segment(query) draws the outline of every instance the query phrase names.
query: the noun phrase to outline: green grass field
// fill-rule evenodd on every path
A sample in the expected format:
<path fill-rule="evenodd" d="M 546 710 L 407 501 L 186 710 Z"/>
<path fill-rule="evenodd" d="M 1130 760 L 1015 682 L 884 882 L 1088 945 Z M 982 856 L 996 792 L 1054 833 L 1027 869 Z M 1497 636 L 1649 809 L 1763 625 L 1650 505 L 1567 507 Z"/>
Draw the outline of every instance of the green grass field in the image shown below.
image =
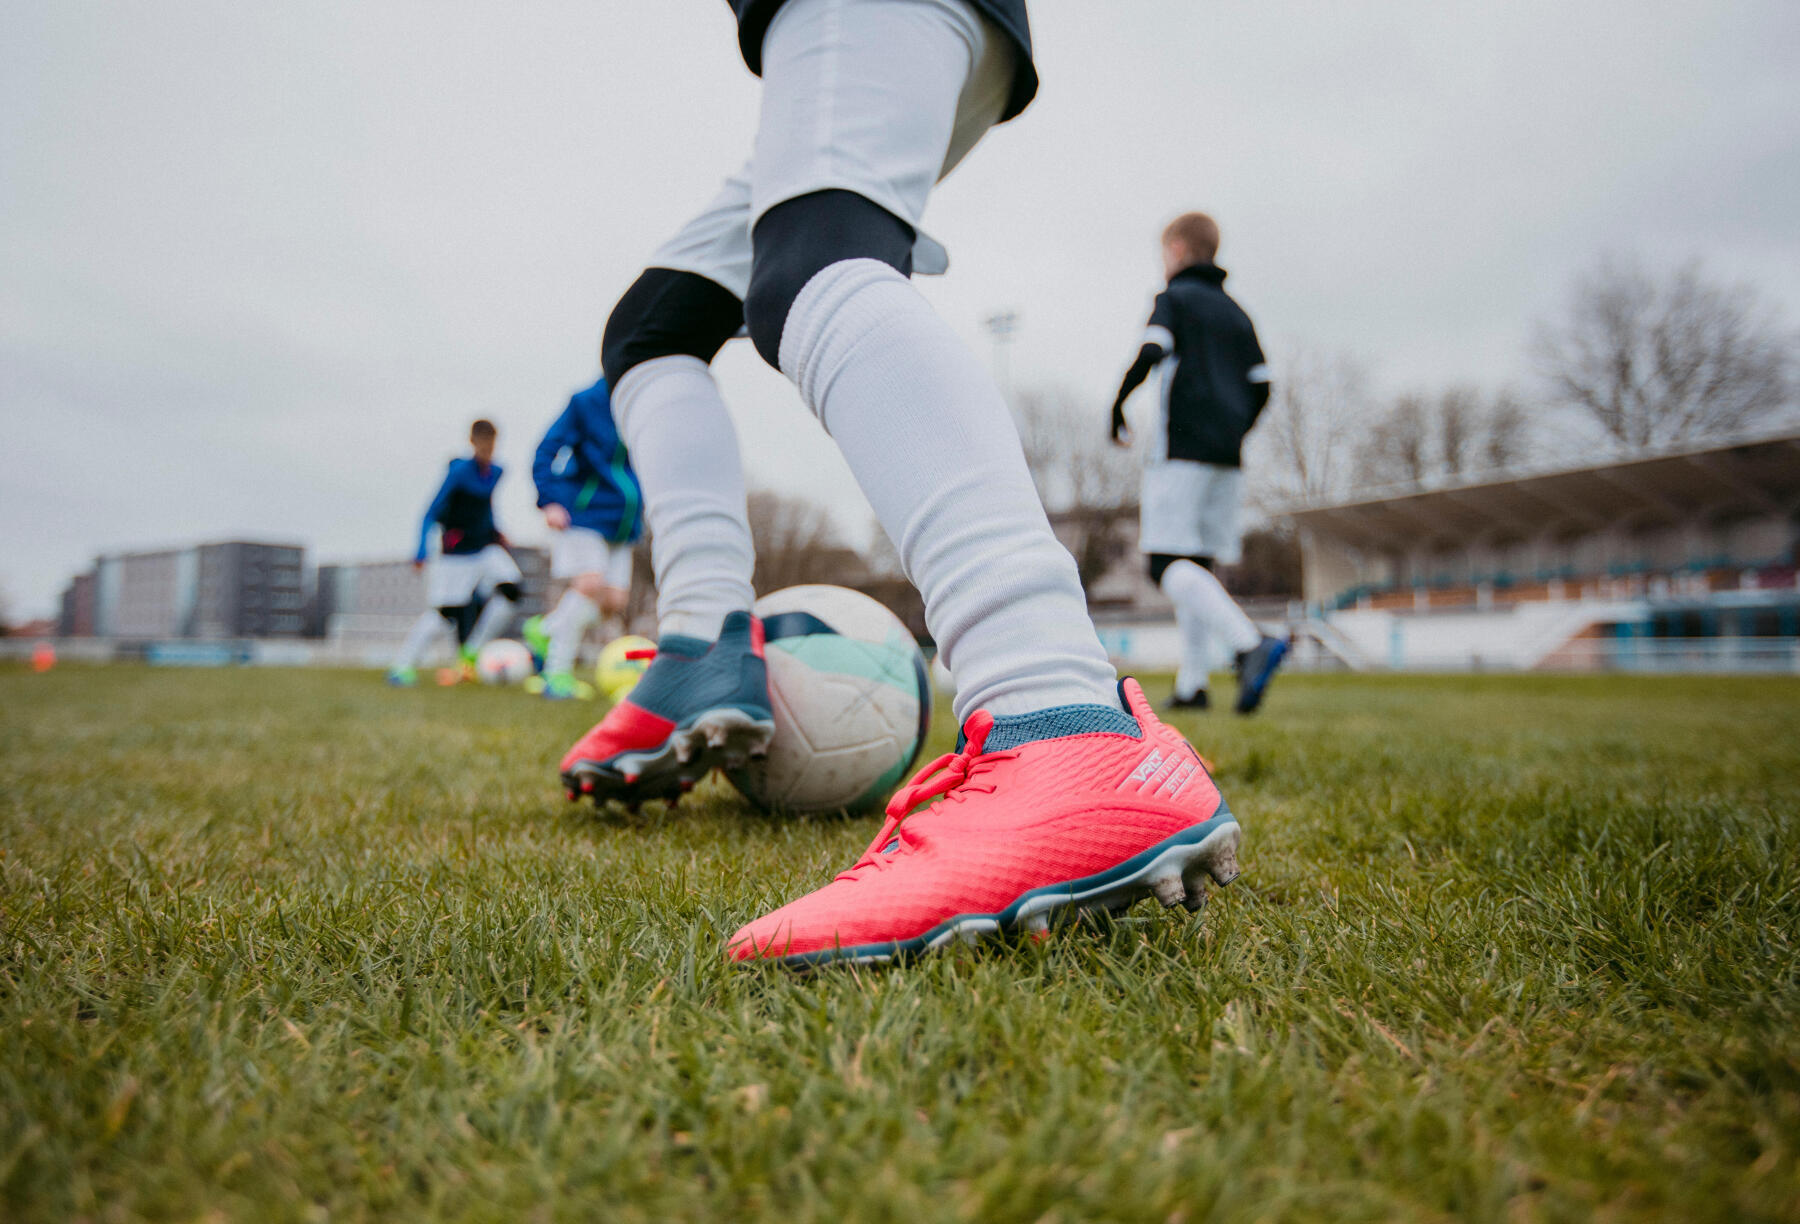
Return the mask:
<path fill-rule="evenodd" d="M 0 1218 L 25 1219 L 972 1220 L 1799 1219 L 1800 1206 L 1800 681 L 1284 677 L 1259 720 L 1186 719 L 1246 827 L 1246 874 L 1195 920 L 1148 905 L 1033 946 L 959 949 L 907 968 L 814 975 L 726 967 L 721 943 L 738 924 L 853 861 L 875 821 L 777 822 L 718 792 L 630 816 L 567 806 L 554 784 L 555 760 L 596 710 L 482 690 L 389 692 L 364 673 L 62 669 L 0 672 Z"/>

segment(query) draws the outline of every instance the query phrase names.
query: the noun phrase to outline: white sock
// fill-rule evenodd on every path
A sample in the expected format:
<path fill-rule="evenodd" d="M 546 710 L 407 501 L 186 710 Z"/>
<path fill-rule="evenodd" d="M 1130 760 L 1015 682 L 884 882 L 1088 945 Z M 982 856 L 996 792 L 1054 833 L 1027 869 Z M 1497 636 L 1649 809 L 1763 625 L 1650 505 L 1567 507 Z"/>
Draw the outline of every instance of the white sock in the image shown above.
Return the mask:
<path fill-rule="evenodd" d="M 1177 603 L 1176 612 L 1181 644 L 1179 665 L 1173 693 L 1178 699 L 1187 700 L 1208 689 L 1212 659 L 1211 637 L 1202 618 Z"/>
<path fill-rule="evenodd" d="M 447 632 L 450 626 L 436 610 L 429 610 L 420 614 L 411 627 L 399 655 L 394 664 L 394 670 L 406 670 L 415 669 L 441 633 Z"/>
<path fill-rule="evenodd" d="M 1212 573 L 1193 561 L 1182 559 L 1174 562 L 1164 571 L 1160 586 L 1178 608 L 1178 616 L 1183 612 L 1194 616 L 1206 632 L 1217 635 L 1235 652 L 1241 653 L 1255 648 L 1262 640 L 1262 633 L 1230 596 Z"/>
<path fill-rule="evenodd" d="M 717 639 L 726 613 L 752 607 L 754 554 L 747 518 L 745 486 L 735 429 L 707 365 L 692 356 L 670 356 L 643 362 L 631 368 L 611 391 L 613 414 L 643 490 L 658 594 L 659 633 L 682 633 L 709 641 Z"/>
<path fill-rule="evenodd" d="M 553 675 L 572 671 L 581 641 L 589 626 L 599 619 L 599 610 L 593 601 L 572 586 L 565 592 L 555 608 L 544 620 L 544 626 L 550 636 L 544 670 L 546 674 Z"/>
<path fill-rule="evenodd" d="M 835 439 L 925 603 L 927 622 L 956 681 L 955 710 L 959 721 L 978 708 L 1007 716 L 1065 704 L 1096 704 L 1119 709 L 1115 674 L 1091 624 L 1074 560 L 1053 534 L 1026 466 L 1015 426 L 991 377 L 905 278 L 879 260 L 855 259 L 834 264 L 815 275 L 798 295 L 786 320 L 780 348 L 781 367 Z"/>
<path fill-rule="evenodd" d="M 466 651 L 473 655 L 504 631 L 512 616 L 516 606 L 514 601 L 496 594 L 489 598 L 465 644 Z"/>

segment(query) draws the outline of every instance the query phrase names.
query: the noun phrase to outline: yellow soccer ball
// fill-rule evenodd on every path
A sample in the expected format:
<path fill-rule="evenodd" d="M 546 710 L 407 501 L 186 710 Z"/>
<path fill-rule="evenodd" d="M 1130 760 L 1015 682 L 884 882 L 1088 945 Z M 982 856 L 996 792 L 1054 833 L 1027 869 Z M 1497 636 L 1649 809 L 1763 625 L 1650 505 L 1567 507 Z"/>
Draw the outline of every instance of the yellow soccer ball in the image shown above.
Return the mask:
<path fill-rule="evenodd" d="M 654 651 L 655 643 L 641 636 L 627 635 L 609 642 L 601 651 L 595 671 L 595 686 L 612 702 L 616 703 L 626 697 L 636 685 L 650 663 L 648 657 L 632 659 L 627 654 L 643 651 Z"/>

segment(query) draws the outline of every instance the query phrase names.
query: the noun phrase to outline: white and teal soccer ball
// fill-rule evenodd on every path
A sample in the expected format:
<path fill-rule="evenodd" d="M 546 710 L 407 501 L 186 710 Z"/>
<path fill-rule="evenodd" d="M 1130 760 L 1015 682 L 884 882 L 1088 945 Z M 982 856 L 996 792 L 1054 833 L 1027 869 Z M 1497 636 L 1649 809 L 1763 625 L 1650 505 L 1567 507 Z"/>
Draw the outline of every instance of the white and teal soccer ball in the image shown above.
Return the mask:
<path fill-rule="evenodd" d="M 497 639 L 484 645 L 476 658 L 476 672 L 482 682 L 497 685 L 519 684 L 534 673 L 535 667 L 533 658 L 528 648 L 521 642 L 509 639 Z"/>
<path fill-rule="evenodd" d="M 833 585 L 806 585 L 775 592 L 758 601 L 753 611 L 764 623 L 770 692 L 776 730 L 768 755 L 731 776 L 746 797 L 772 809 L 791 812 L 867 811 L 883 805 L 917 762 L 930 721 L 932 692 L 925 660 L 910 632 L 891 611 L 867 595 Z"/>

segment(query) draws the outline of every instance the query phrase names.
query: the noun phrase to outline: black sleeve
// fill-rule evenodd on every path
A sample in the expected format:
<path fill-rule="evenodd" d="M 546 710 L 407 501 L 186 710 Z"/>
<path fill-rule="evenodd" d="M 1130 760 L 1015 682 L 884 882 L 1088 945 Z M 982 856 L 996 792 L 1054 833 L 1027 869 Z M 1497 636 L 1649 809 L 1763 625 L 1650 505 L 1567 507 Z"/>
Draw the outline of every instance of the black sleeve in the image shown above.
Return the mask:
<path fill-rule="evenodd" d="M 1136 358 L 1124 377 L 1112 409 L 1112 435 L 1115 439 L 1124 428 L 1123 404 L 1168 352 L 1161 338 L 1166 335 L 1172 345 L 1175 308 L 1169 294 L 1163 291 L 1155 300 L 1152 313 L 1146 327 L 1146 336 Z"/>
<path fill-rule="evenodd" d="M 1115 438 L 1124 426 L 1123 406 L 1132 392 L 1136 390 L 1165 355 L 1161 345 L 1151 342 L 1143 345 L 1132 365 L 1125 374 L 1112 408 L 1112 431 Z"/>

